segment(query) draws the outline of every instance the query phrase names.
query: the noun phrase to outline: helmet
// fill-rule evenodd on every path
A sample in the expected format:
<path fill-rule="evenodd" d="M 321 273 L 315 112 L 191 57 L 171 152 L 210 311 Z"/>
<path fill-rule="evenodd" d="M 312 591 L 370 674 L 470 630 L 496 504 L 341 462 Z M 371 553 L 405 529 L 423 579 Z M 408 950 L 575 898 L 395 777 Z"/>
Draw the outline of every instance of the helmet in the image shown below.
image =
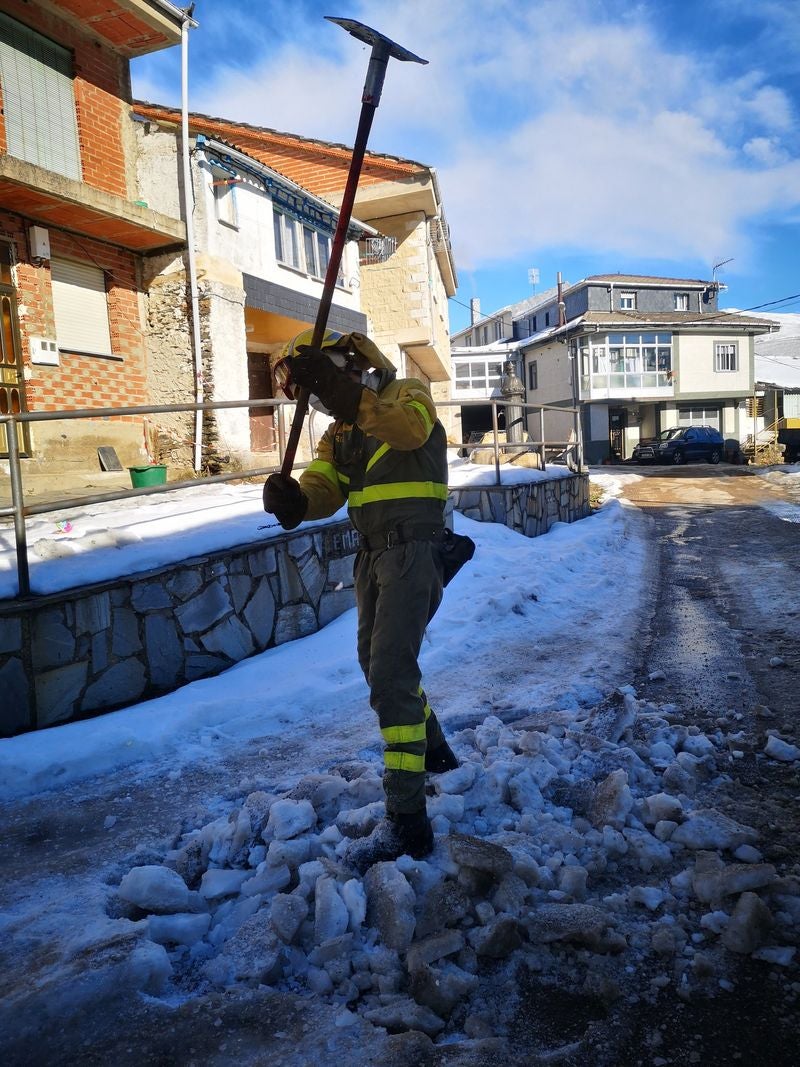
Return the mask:
<path fill-rule="evenodd" d="M 319 346 L 339 367 L 353 366 L 362 371 L 368 371 L 373 368 L 383 370 L 395 371 L 394 365 L 366 335 L 356 332 L 344 334 L 331 329 L 326 329 Z M 298 354 L 299 347 L 313 344 L 314 329 L 307 329 L 296 336 L 285 345 L 281 354 L 281 358 L 274 368 L 275 378 L 279 387 L 290 400 L 296 399 L 295 390 L 291 380 L 291 359 Z"/>

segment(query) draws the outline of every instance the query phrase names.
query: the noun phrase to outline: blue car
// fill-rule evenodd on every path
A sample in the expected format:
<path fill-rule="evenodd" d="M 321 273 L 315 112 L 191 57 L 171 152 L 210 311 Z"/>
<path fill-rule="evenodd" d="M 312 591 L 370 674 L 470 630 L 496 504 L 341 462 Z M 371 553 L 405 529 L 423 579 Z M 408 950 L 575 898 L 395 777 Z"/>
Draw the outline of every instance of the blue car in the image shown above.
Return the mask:
<path fill-rule="evenodd" d="M 693 426 L 675 427 L 662 431 L 655 440 L 640 442 L 633 450 L 633 459 L 640 464 L 667 463 L 678 465 L 696 460 L 718 464 L 725 454 L 724 440 L 720 432 L 712 426 Z"/>

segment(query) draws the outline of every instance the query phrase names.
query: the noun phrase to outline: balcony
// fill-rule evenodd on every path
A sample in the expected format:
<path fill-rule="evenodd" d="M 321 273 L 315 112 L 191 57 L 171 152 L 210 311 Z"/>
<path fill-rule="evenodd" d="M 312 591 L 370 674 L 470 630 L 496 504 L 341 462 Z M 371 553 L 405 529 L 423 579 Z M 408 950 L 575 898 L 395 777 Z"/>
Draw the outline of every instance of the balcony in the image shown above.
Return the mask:
<path fill-rule="evenodd" d="M 672 371 L 642 372 L 637 371 L 632 373 L 620 372 L 599 373 L 581 376 L 581 396 L 583 400 L 644 398 L 663 399 L 674 397 L 675 392 L 675 377 Z"/>

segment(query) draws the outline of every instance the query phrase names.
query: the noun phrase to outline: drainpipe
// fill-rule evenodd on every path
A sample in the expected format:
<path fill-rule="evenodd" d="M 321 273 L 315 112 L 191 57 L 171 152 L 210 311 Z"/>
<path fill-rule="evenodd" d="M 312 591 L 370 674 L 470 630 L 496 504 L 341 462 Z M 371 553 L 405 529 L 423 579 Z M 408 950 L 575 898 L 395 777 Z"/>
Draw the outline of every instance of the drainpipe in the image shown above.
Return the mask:
<path fill-rule="evenodd" d="M 204 389 L 197 280 L 193 219 L 194 201 L 191 174 L 189 145 L 188 100 L 188 18 L 181 26 L 181 123 L 183 190 L 183 211 L 186 228 L 188 277 L 187 282 L 187 295 L 191 304 L 191 324 L 195 379 L 195 402 L 202 403 L 204 399 Z M 202 462 L 203 411 L 198 409 L 195 414 L 194 447 L 194 471 L 200 471 Z"/>

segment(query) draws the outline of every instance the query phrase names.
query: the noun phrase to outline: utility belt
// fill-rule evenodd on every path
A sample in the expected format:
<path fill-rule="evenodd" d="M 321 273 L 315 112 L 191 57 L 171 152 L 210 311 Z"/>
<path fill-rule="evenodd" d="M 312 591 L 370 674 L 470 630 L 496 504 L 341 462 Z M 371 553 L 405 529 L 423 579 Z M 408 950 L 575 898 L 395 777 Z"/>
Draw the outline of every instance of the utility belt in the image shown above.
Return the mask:
<path fill-rule="evenodd" d="M 425 541 L 438 542 L 443 539 L 445 532 L 443 526 L 431 523 L 424 524 L 412 523 L 401 523 L 391 530 L 368 537 L 360 535 L 359 547 L 363 550 L 371 552 L 388 549 L 414 541 Z"/>
<path fill-rule="evenodd" d="M 360 550 L 369 552 L 380 551 L 415 541 L 428 541 L 436 544 L 443 571 L 443 584 L 446 586 L 458 572 L 473 556 L 476 546 L 470 537 L 456 534 L 448 528 L 433 524 L 420 524 L 406 523 L 384 533 L 367 537 L 360 534 Z"/>

